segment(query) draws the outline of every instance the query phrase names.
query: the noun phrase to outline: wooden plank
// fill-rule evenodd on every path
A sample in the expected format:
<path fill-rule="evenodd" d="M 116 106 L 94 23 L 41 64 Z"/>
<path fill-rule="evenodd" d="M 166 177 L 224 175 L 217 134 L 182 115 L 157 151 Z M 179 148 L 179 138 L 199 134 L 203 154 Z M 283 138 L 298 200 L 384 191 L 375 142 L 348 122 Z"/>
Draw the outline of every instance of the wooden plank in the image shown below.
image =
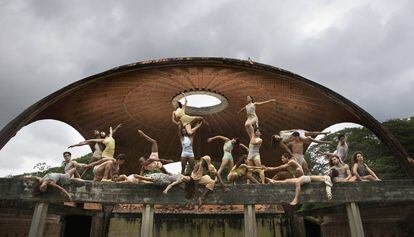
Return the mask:
<path fill-rule="evenodd" d="M 122 203 L 149 204 L 196 205 L 195 199 L 189 200 L 184 198 L 184 192 L 182 188 L 175 187 L 166 195 L 162 194 L 163 187 L 147 184 L 130 184 L 95 182 L 80 182 L 72 181 L 61 185 L 73 195 L 73 202 L 88 202 L 108 204 Z M 333 193 L 333 200 L 327 200 L 325 193 L 325 185 L 322 183 L 312 183 L 303 185 L 302 191 L 300 197 L 300 203 L 330 203 L 335 204 L 355 202 L 414 202 L 414 180 L 393 180 L 391 181 L 370 182 L 338 183 L 334 184 L 332 191 Z M 225 193 L 218 189 L 206 197 L 205 204 L 220 205 L 234 205 L 238 204 L 242 205 L 253 204 L 273 204 L 288 203 L 294 198 L 294 185 L 288 184 L 274 184 L 244 185 L 228 185 L 229 191 Z M 39 195 L 33 195 L 33 184 L 28 181 L 17 179 L 0 178 L 0 200 L 45 201 L 53 203 L 67 201 L 67 197 L 57 190 L 49 187 L 48 191 Z"/>

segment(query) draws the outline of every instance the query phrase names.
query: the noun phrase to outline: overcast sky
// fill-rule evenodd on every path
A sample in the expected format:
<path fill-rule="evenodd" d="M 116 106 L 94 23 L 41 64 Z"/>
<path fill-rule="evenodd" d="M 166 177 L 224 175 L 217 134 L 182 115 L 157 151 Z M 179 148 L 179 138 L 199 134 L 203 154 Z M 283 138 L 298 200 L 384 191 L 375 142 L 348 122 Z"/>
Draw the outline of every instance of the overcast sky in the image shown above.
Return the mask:
<path fill-rule="evenodd" d="M 4 127 L 7 123 L 29 106 L 53 92 L 73 82 L 116 66 L 149 59 L 188 56 L 225 57 L 243 59 L 250 57 L 255 61 L 289 70 L 332 89 L 359 105 L 381 121 L 393 118 L 414 116 L 414 23 L 414 1 L 365 1 L 361 0 L 333 1 L 194 1 L 42 1 L 0 0 L 0 110 L 0 128 Z M 82 138 L 70 128 L 56 122 L 51 125 L 44 121 L 25 128 L 0 151 L 0 176 L 21 171 L 24 163 L 45 160 L 50 163 L 61 161 L 61 153 L 67 145 Z M 81 153 L 85 151 L 77 149 Z"/>

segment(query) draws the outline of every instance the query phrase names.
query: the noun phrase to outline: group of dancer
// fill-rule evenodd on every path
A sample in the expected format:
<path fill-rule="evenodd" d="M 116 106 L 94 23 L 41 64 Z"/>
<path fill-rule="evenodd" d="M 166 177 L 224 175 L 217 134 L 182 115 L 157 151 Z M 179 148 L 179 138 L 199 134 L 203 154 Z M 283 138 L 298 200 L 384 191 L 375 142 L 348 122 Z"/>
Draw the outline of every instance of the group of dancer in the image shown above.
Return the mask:
<path fill-rule="evenodd" d="M 39 182 L 38 191 L 42 192 L 46 190 L 48 185 L 53 186 L 61 190 L 70 198 L 70 194 L 56 183 L 60 181 L 73 180 L 81 181 L 87 170 L 92 169 L 95 181 L 131 183 L 150 183 L 165 186 L 163 193 L 167 194 L 172 187 L 184 183 L 187 198 L 196 196 L 200 206 L 207 194 L 213 191 L 218 183 L 224 193 L 228 191 L 221 177 L 224 170 L 228 169 L 227 181 L 234 184 L 238 181 L 244 181 L 257 184 L 274 183 L 291 183 L 295 185 L 295 196 L 290 205 L 298 204 L 301 185 L 312 182 L 322 182 L 326 184 L 326 192 L 328 200 L 332 198 L 331 188 L 334 182 L 345 182 L 379 180 L 375 173 L 365 164 L 362 152 L 356 152 L 353 156 L 353 162 L 352 169 L 346 164 L 349 150 L 346 135 L 340 134 L 337 141 L 323 141 L 311 138 L 318 135 L 326 135 L 330 132 L 308 131 L 301 129 L 283 130 L 272 136 L 272 143 L 278 145 L 285 151 L 281 157 L 282 165 L 275 167 L 267 167 L 261 164 L 260 149 L 263 142 L 255 107 L 275 102 L 275 99 L 259 102 L 255 102 L 252 96 L 247 96 L 247 105 L 238 112 L 246 111 L 247 117 L 244 125 L 249 138 L 248 146 L 244 145 L 237 137 L 227 137 L 219 135 L 208 138 L 207 142 L 219 141 L 223 143 L 223 154 L 220 167 L 216 170 L 209 155 L 202 156 L 197 163 L 194 156 L 193 145 L 194 137 L 202 125 L 208 125 L 204 118 L 199 116 L 191 116 L 186 113 L 187 101 L 184 93 L 184 104 L 177 101 L 175 110 L 172 114 L 172 122 L 177 125 L 178 135 L 182 146 L 181 161 L 181 174 L 171 174 L 163 166 L 174 161 L 159 158 L 157 140 L 151 137 L 141 130 L 137 128 L 137 134 L 151 144 L 151 152 L 148 158 L 140 157 L 138 161 L 141 167 L 140 173 L 128 175 L 119 174 L 120 168 L 125 162 L 125 154 L 120 154 L 115 157 L 115 140 L 113 136 L 122 125 L 121 123 L 113 129 L 110 126 L 108 134 L 101 131 L 94 131 L 95 138 L 69 146 L 69 148 L 86 145 L 93 145 L 94 149 L 92 156 L 88 164 L 82 164 L 72 160 L 70 152 L 64 152 L 65 169 L 63 174 L 55 173 L 48 174 L 42 178 L 34 178 Z M 319 155 L 326 156 L 329 164 L 328 172 L 324 175 L 312 175 L 304 156 L 304 146 L 313 142 L 320 144 L 328 144 L 336 147 L 336 151 L 332 153 L 317 152 Z M 241 156 L 236 163 L 232 153 L 236 146 L 242 148 L 246 154 Z M 271 178 L 266 177 L 265 172 L 277 173 Z M 204 186 L 204 191 L 199 194 L 199 186 Z M 82 175 L 78 174 L 78 169 L 83 169 Z"/>

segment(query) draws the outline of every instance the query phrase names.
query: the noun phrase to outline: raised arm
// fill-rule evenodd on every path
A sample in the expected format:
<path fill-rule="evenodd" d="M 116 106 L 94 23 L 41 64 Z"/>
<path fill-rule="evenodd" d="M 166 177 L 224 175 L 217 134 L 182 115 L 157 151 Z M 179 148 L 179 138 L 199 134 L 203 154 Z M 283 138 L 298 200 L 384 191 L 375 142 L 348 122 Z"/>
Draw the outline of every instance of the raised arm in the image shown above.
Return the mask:
<path fill-rule="evenodd" d="M 118 129 L 122 127 L 122 124 L 118 124 L 113 131 L 112 134 L 115 134 Z"/>
<path fill-rule="evenodd" d="M 218 135 L 217 136 L 211 137 L 207 139 L 207 142 L 210 142 L 217 139 L 224 140 L 222 141 L 227 142 L 229 139 L 230 141 L 230 139 L 224 136 Z"/>
<path fill-rule="evenodd" d="M 277 101 L 275 99 L 271 99 L 269 100 L 268 100 L 260 102 L 254 102 L 255 105 L 262 105 L 268 103 Z"/>
<path fill-rule="evenodd" d="M 197 126 L 195 126 L 191 129 L 190 130 L 189 132 L 188 130 L 188 135 L 191 136 L 193 136 L 197 130 L 201 127 L 202 123 L 203 122 L 200 122 L 195 125 Z"/>
<path fill-rule="evenodd" d="M 112 137 L 113 135 L 113 130 L 111 126 L 109 129 L 109 137 Z"/>
<path fill-rule="evenodd" d="M 320 144 L 327 144 L 332 145 L 332 141 L 324 141 L 315 139 L 308 137 L 304 138 L 301 138 L 304 143 L 310 143 L 312 142 Z"/>
<path fill-rule="evenodd" d="M 184 113 L 186 110 L 188 102 L 186 98 L 186 96 L 183 92 L 182 94 L 184 97 L 184 103 L 183 107 Z"/>
<path fill-rule="evenodd" d="M 89 144 L 93 142 L 85 141 L 83 141 L 76 144 L 72 145 L 71 145 L 67 148 L 72 148 L 78 146 L 88 145 Z"/>

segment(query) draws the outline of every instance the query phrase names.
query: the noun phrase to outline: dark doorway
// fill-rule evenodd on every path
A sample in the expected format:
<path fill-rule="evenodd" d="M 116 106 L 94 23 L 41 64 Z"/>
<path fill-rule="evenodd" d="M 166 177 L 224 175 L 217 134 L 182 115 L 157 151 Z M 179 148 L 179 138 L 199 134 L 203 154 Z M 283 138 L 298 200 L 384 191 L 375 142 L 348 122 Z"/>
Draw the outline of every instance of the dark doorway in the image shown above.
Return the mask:
<path fill-rule="evenodd" d="M 317 237 L 321 236 L 321 229 L 319 224 L 309 220 L 305 219 L 304 220 L 305 229 L 306 233 L 306 237 Z"/>
<path fill-rule="evenodd" d="M 90 233 L 92 218 L 91 216 L 73 215 L 65 217 L 65 231 L 64 236 L 67 237 L 75 237 L 73 236 L 80 237 L 89 237 Z"/>

